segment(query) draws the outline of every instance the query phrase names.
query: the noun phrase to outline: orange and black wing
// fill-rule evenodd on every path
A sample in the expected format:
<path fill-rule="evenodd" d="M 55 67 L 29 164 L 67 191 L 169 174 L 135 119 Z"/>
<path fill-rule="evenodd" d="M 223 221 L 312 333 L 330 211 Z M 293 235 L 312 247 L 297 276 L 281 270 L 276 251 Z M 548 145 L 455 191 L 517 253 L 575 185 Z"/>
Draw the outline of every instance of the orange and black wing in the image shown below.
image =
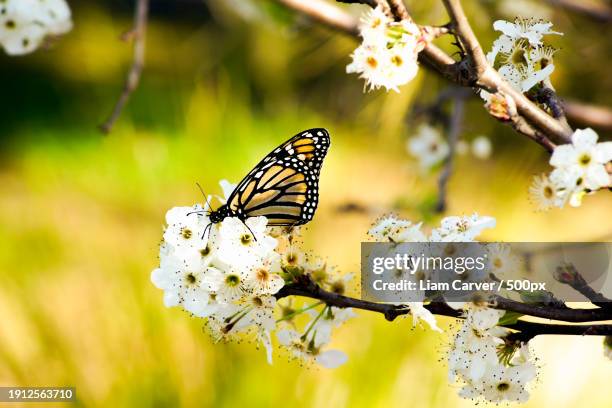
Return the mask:
<path fill-rule="evenodd" d="M 288 140 L 265 157 L 238 185 L 228 199 L 227 204 L 232 215 L 244 218 L 259 216 L 264 216 L 268 218 L 268 225 L 285 225 L 291 226 L 304 224 L 312 219 L 318 203 L 318 182 L 322 163 L 330 144 L 329 133 L 324 129 L 318 128 L 304 131 Z"/>

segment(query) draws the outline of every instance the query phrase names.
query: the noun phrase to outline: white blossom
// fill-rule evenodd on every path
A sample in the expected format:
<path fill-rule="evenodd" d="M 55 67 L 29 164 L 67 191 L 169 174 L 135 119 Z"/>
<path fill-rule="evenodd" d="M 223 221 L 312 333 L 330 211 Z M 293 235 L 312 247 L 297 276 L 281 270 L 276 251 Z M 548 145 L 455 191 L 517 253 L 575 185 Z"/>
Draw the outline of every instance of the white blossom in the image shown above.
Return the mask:
<path fill-rule="evenodd" d="M 474 156 L 480 159 L 488 159 L 492 152 L 492 146 L 491 142 L 489 138 L 485 136 L 479 136 L 472 140 L 471 149 Z"/>
<path fill-rule="evenodd" d="M 582 186 L 590 190 L 596 190 L 611 185 L 611 179 L 605 167 L 606 163 L 612 160 L 612 142 L 607 142 L 597 143 L 598 137 L 597 133 L 591 129 L 577 129 L 572 136 L 572 143 L 556 146 L 550 159 L 550 165 L 556 168 L 551 175 L 551 180 L 553 177 L 569 189 L 573 189 L 576 186 Z"/>
<path fill-rule="evenodd" d="M 177 257 L 173 250 L 166 245 L 163 245 L 160 254 L 160 267 L 154 270 L 151 275 L 151 280 L 157 288 L 164 290 L 164 303 L 166 307 L 182 305 L 188 311 L 199 317 L 205 317 L 215 312 L 216 308 L 214 305 L 209 305 L 210 297 L 210 293 L 203 283 L 205 275 L 214 271 L 214 268 L 208 268 L 204 269 L 200 268 L 193 262 Z"/>
<path fill-rule="evenodd" d="M 420 230 L 422 223 L 414 224 L 407 220 L 398 219 L 395 215 L 389 215 L 378 220 L 371 228 L 368 233 L 371 237 L 380 242 L 424 242 L 427 240 L 425 234 Z"/>
<path fill-rule="evenodd" d="M 278 242 L 266 232 L 266 227 L 267 221 L 266 217 L 261 216 L 250 218 L 244 221 L 234 217 L 227 217 L 222 221 L 219 233 L 219 243 L 218 256 L 222 261 L 235 266 L 240 269 L 248 269 L 252 268 L 263 259 L 271 256 Z"/>
<path fill-rule="evenodd" d="M 425 170 L 429 169 L 443 161 L 448 155 L 450 150 L 448 144 L 441 134 L 439 130 L 429 125 L 423 125 L 419 127 L 416 136 L 409 139 L 406 144 L 409 153 L 418 159 L 421 168 Z"/>
<path fill-rule="evenodd" d="M 531 200 L 536 206 L 538 210 L 544 211 L 554 207 L 563 207 L 566 201 L 567 196 L 564 191 L 559 191 L 558 184 L 553 182 L 546 174 L 543 174 L 538 176 L 534 176 L 532 184 L 529 188 L 529 195 Z"/>
<path fill-rule="evenodd" d="M 441 227 L 433 230 L 430 239 L 433 242 L 472 242 L 484 229 L 495 227 L 496 223 L 494 218 L 487 216 L 480 216 L 476 213 L 471 216 L 452 216 L 444 218 L 441 222 Z"/>
<path fill-rule="evenodd" d="M 314 362 L 326 368 L 335 368 L 345 363 L 348 359 L 345 353 L 338 350 L 330 350 L 322 351 L 317 347 L 314 346 L 314 340 L 307 340 L 296 331 L 292 329 L 283 329 L 276 332 L 280 344 L 286 347 L 292 352 L 294 356 L 308 362 Z"/>
<path fill-rule="evenodd" d="M 519 39 L 523 38 L 527 40 L 531 46 L 536 46 L 541 45 L 541 40 L 543 35 L 552 34 L 563 35 L 562 33 L 556 32 L 551 30 L 553 24 L 549 22 L 528 19 L 517 17 L 513 23 L 503 20 L 498 20 L 494 22 L 493 27 L 496 31 L 500 31 L 506 36 L 511 39 Z"/>
<path fill-rule="evenodd" d="M 425 40 L 418 26 L 411 21 L 393 22 L 379 7 L 369 12 L 362 20 L 360 27 L 360 34 L 363 40 L 359 47 L 352 53 L 352 61 L 346 68 L 347 73 L 357 73 L 366 81 L 365 86 L 371 89 L 377 89 L 382 87 L 399 92 L 398 87 L 407 83 L 415 77 L 418 71 L 418 53 L 425 47 Z"/>
<path fill-rule="evenodd" d="M 48 36 L 55 36 L 64 34 L 72 28 L 71 13 L 65 0 L 5 0 L 0 2 L 0 44 L 8 55 L 21 55 L 29 53 L 37 49 Z"/>

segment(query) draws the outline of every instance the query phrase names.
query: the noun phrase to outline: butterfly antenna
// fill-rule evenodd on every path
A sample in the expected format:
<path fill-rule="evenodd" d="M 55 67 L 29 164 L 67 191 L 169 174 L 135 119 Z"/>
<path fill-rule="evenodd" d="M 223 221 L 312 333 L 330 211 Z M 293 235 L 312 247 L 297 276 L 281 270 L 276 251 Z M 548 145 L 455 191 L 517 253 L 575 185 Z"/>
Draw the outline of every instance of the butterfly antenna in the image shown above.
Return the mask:
<path fill-rule="evenodd" d="M 212 206 L 209 200 L 208 201 L 208 197 L 205 193 L 199 182 L 196 182 L 196 184 L 204 198 L 205 201 L 208 206 L 209 211 L 212 211 Z"/>
<path fill-rule="evenodd" d="M 249 230 L 255 241 L 257 241 L 257 239 L 254 233 L 251 229 L 246 223 L 244 220 L 241 220 L 248 230 Z"/>
<path fill-rule="evenodd" d="M 203 241 L 206 236 L 207 232 L 209 232 L 211 228 L 213 223 L 211 222 L 209 222 L 205 228 L 202 234 L 201 238 Z"/>

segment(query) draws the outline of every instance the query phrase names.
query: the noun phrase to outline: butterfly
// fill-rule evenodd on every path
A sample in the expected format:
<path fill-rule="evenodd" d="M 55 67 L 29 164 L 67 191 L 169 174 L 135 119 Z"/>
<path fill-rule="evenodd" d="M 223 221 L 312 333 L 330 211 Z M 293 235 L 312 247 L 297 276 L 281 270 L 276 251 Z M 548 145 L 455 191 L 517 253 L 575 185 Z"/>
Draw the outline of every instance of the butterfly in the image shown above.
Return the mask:
<path fill-rule="evenodd" d="M 210 223 L 219 223 L 227 217 L 237 217 L 244 222 L 248 217 L 265 216 L 270 226 L 295 226 L 304 224 L 312 220 L 318 203 L 318 183 L 323 160 L 327 153 L 330 143 L 329 133 L 324 128 L 315 128 L 300 132 L 279 146 L 263 158 L 242 180 L 231 193 L 224 204 L 217 209 L 208 212 Z"/>

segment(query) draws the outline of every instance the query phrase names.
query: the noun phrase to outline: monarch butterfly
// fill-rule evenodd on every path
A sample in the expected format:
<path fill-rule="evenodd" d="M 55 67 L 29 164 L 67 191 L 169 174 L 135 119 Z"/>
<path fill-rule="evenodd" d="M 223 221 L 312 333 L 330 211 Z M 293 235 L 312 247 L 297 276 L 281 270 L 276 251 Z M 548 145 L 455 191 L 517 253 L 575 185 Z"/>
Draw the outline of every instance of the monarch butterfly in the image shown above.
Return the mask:
<path fill-rule="evenodd" d="M 250 217 L 265 216 L 270 226 L 295 226 L 304 224 L 312 220 L 318 203 L 318 181 L 323 161 L 330 144 L 329 132 L 322 128 L 315 128 L 300 132 L 279 146 L 261 160 L 236 187 L 229 196 L 226 203 L 215 210 L 207 212 L 211 223 L 219 223 L 227 217 L 237 217 L 243 221 Z"/>

